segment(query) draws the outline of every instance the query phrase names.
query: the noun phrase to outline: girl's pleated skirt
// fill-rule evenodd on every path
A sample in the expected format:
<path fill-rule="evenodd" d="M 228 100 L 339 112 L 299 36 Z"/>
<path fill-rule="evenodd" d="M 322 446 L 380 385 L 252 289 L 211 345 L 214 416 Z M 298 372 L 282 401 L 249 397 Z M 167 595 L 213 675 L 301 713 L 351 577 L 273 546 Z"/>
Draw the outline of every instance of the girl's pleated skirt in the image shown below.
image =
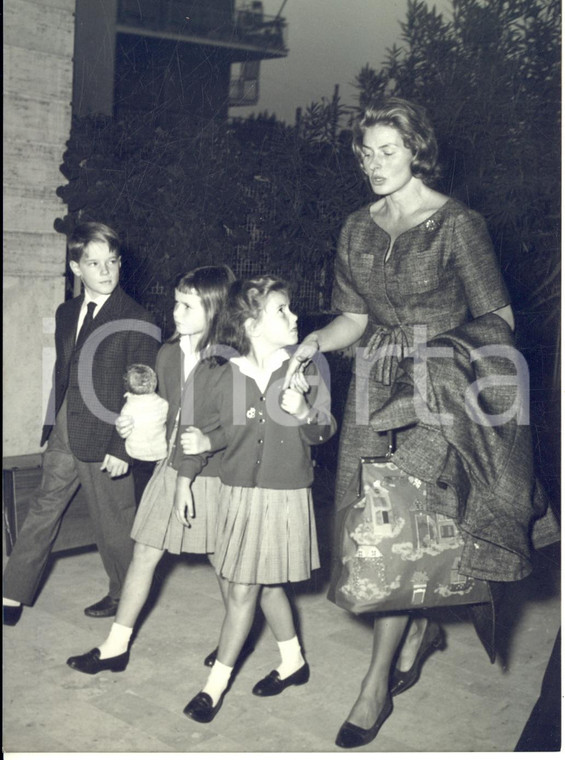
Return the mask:
<path fill-rule="evenodd" d="M 177 518 L 174 509 L 174 497 L 177 472 L 163 461 L 158 464 L 143 494 L 132 528 L 131 537 L 137 542 L 176 554 L 185 553 L 214 553 L 218 507 L 219 478 L 198 476 L 192 483 L 195 517 L 190 519 L 192 527 L 186 528 Z"/>
<path fill-rule="evenodd" d="M 311 492 L 309 488 L 285 490 L 220 485 L 216 546 L 212 562 L 218 574 L 235 583 L 248 584 L 280 584 L 288 581 L 296 582 L 308 579 L 312 571 L 320 567 L 318 547 Z"/>

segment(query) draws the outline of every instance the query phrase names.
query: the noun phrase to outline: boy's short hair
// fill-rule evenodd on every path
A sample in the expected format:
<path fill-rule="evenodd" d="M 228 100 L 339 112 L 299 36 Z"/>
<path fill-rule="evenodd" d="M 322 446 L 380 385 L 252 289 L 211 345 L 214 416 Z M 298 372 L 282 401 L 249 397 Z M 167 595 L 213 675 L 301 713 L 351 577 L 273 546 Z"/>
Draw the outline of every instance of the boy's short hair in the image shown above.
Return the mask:
<path fill-rule="evenodd" d="M 137 395 L 149 394 L 155 392 L 157 385 L 157 376 L 154 370 L 147 365 L 137 363 L 128 366 L 124 378 L 126 390 L 131 393 Z"/>
<path fill-rule="evenodd" d="M 68 246 L 69 259 L 78 263 L 82 257 L 87 246 L 92 242 L 99 242 L 107 244 L 111 252 L 119 255 L 120 249 L 120 242 L 117 234 L 111 227 L 99 222 L 85 222 L 76 226 L 73 231 L 68 237 L 67 247 Z"/>

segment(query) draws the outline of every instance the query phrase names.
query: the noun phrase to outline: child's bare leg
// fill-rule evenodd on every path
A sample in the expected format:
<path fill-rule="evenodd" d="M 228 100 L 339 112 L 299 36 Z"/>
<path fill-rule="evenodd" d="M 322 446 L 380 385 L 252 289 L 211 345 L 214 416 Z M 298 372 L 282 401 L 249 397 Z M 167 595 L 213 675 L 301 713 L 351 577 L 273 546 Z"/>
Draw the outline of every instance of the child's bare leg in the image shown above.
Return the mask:
<path fill-rule="evenodd" d="M 258 596 L 261 586 L 254 584 L 240 584 L 229 582 L 228 587 L 227 609 L 222 627 L 218 651 L 218 659 L 226 665 L 233 667 L 249 633 L 252 625 L 256 609 Z"/>
<path fill-rule="evenodd" d="M 227 607 L 221 633 L 217 657 L 203 691 L 212 698 L 213 705 L 217 704 L 227 687 L 231 673 L 252 625 L 256 609 L 258 595 L 261 587 L 257 585 L 240 584 L 228 582 Z"/>
<path fill-rule="evenodd" d="M 163 550 L 135 542 L 133 554 L 126 576 L 115 620 L 120 625 L 133 628 L 141 610 L 148 598 L 157 564 L 164 554 Z"/>
<path fill-rule="evenodd" d="M 225 578 L 218 574 L 216 574 L 224 606 L 227 610 L 229 588 L 230 582 Z M 218 647 L 205 657 L 204 664 L 208 667 L 212 667 L 216 659 L 218 651 Z M 247 653 L 253 648 L 251 644 L 247 642 L 247 646 L 242 649 Z M 259 599 L 259 603 L 262 607 L 262 598 L 260 595 Z M 208 556 L 210 560 L 210 555 L 208 555 Z"/>
<path fill-rule="evenodd" d="M 155 569 L 165 550 L 160 550 L 135 542 L 133 556 L 127 571 L 115 620 L 105 641 L 97 647 L 99 654 L 94 650 L 83 655 L 73 656 L 66 661 L 69 666 L 82 672 L 93 674 L 107 669 L 122 670 L 127 666 L 127 653 L 134 626 L 140 612 L 148 597 Z"/>
<path fill-rule="evenodd" d="M 281 663 L 277 668 L 280 678 L 284 679 L 301 668 L 305 662 L 296 633 L 291 605 L 283 586 L 263 586 L 261 598 L 261 608 L 278 644 L 281 656 Z"/>
<path fill-rule="evenodd" d="M 115 620 L 111 627 L 108 637 L 98 648 L 100 652 L 100 659 L 115 657 L 127 651 L 134 626 L 140 612 L 148 598 L 156 567 L 164 552 L 164 551 L 135 542 L 133 556 L 127 572 Z"/>
<path fill-rule="evenodd" d="M 277 641 L 284 641 L 293 638 L 296 634 L 292 609 L 287 595 L 282 585 L 267 585 L 263 587 L 261 595 L 261 608 L 270 627 Z"/>
<path fill-rule="evenodd" d="M 224 605 L 227 609 L 227 604 L 229 585 L 229 581 L 220 575 L 216 573 L 217 580 Z M 208 555 L 209 561 L 210 559 L 210 555 Z"/>

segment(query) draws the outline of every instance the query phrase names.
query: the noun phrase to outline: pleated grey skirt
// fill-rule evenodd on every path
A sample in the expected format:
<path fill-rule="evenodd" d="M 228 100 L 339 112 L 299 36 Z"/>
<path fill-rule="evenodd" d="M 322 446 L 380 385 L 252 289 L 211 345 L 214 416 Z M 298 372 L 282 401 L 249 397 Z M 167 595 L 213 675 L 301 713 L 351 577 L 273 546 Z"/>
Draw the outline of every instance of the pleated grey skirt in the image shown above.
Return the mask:
<path fill-rule="evenodd" d="M 301 581 L 309 578 L 313 570 L 320 567 L 316 529 L 310 488 L 284 490 L 230 486 L 222 484 L 220 490 L 217 530 L 216 547 L 212 562 L 218 574 L 235 583 L 267 585 Z"/>
<path fill-rule="evenodd" d="M 159 462 L 143 494 L 132 528 L 131 537 L 137 542 L 176 554 L 183 552 L 201 554 L 214 552 L 218 509 L 219 478 L 197 476 L 191 485 L 194 501 L 195 517 L 191 519 L 191 528 L 186 528 L 177 518 L 174 509 L 174 497 L 177 472 L 163 461 Z"/>

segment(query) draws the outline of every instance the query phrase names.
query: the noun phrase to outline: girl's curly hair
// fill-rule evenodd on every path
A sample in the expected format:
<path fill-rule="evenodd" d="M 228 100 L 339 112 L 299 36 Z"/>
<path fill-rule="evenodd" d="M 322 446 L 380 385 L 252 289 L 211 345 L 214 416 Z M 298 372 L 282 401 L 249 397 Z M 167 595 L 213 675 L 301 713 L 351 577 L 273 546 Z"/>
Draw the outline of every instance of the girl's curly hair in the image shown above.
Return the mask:
<path fill-rule="evenodd" d="M 226 308 L 222 313 L 219 331 L 220 342 L 235 349 L 241 355 L 247 355 L 251 349 L 251 345 L 245 329 L 245 324 L 248 319 L 257 319 L 265 304 L 267 297 L 274 292 L 289 292 L 289 284 L 281 278 L 267 274 L 245 280 L 237 280 L 231 285 L 228 295 Z"/>

